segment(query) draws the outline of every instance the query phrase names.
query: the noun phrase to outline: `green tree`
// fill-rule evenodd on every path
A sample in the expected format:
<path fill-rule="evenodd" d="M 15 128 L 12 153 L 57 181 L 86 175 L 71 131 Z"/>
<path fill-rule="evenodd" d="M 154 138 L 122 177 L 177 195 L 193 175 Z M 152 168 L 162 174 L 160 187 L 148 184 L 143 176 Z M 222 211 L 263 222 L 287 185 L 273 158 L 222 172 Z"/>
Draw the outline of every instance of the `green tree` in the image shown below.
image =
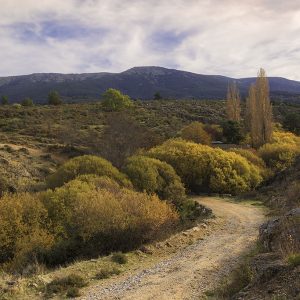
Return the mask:
<path fill-rule="evenodd" d="M 288 130 L 299 135 L 300 133 L 300 114 L 295 113 L 291 113 L 287 115 L 286 115 L 283 122 L 283 126 Z"/>
<path fill-rule="evenodd" d="M 27 107 L 35 105 L 34 104 L 32 99 L 30 98 L 25 98 L 21 103 L 21 105 Z"/>
<path fill-rule="evenodd" d="M 158 92 L 157 91 L 154 95 L 154 100 L 161 100 L 162 98 L 161 94 Z"/>
<path fill-rule="evenodd" d="M 8 105 L 9 103 L 9 101 L 7 96 L 3 95 L 1 98 L 1 104 L 4 105 Z"/>
<path fill-rule="evenodd" d="M 227 143 L 234 144 L 239 144 L 244 138 L 244 136 L 242 132 L 242 128 L 240 122 L 229 120 L 230 121 L 225 121 L 223 124 L 223 135 L 225 138 Z"/>
<path fill-rule="evenodd" d="M 56 91 L 51 91 L 48 96 L 48 104 L 51 105 L 58 105 L 62 104 L 62 100 L 58 92 Z"/>
<path fill-rule="evenodd" d="M 130 107 L 133 106 L 133 103 L 129 96 L 123 94 L 118 90 L 110 88 L 102 95 L 102 107 L 109 111 L 119 111 Z"/>

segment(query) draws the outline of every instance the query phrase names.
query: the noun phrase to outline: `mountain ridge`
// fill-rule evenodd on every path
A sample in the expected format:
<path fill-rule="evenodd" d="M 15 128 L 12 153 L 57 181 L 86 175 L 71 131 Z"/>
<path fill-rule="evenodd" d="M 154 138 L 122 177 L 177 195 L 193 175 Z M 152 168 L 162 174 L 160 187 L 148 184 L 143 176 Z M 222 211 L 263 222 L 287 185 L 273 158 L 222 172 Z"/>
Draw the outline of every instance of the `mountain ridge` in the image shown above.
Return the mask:
<path fill-rule="evenodd" d="M 255 81 L 255 77 L 235 78 L 219 75 L 207 75 L 155 66 L 142 66 L 138 67 L 134 67 L 119 73 L 102 72 L 96 73 L 72 73 L 68 74 L 56 73 L 36 73 L 24 75 L 0 77 L 0 95 L 7 95 L 11 102 L 19 102 L 26 97 L 30 97 L 37 103 L 45 103 L 47 98 L 48 93 L 52 90 L 57 90 L 66 101 L 83 101 L 99 99 L 104 91 L 109 88 L 115 88 L 120 90 L 135 99 L 147 100 L 153 98 L 154 93 L 159 92 L 164 98 L 187 99 L 224 99 L 226 96 L 227 87 L 230 82 L 236 81 L 240 89 L 242 96 L 246 96 L 249 85 Z M 300 82 L 280 77 L 269 77 L 271 96 L 285 100 L 289 98 L 296 98 L 300 103 Z"/>

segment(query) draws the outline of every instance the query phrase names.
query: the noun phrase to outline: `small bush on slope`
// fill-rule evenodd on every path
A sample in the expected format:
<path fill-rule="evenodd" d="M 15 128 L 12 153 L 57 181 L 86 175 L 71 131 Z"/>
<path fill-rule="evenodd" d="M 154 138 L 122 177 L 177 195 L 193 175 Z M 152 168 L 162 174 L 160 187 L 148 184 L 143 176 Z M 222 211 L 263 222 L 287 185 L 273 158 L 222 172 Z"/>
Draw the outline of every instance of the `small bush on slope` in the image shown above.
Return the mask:
<path fill-rule="evenodd" d="M 235 153 L 226 152 L 220 149 L 211 148 L 211 147 L 197 144 L 179 139 L 174 139 L 165 142 L 161 145 L 151 149 L 148 153 L 149 157 L 154 157 L 168 163 L 172 166 L 188 188 L 193 192 L 208 192 L 206 191 L 225 193 L 230 193 L 235 194 L 249 190 L 256 187 L 262 180 L 260 173 L 258 168 L 239 155 Z"/>
<path fill-rule="evenodd" d="M 149 194 L 157 194 L 161 198 L 169 201 L 179 208 L 183 202 L 186 198 L 185 194 L 185 190 L 180 178 L 176 173 L 172 166 L 168 164 L 157 159 L 152 158 L 143 156 L 133 156 L 128 159 L 126 163 L 124 171 L 128 176 L 136 189 L 140 191 L 145 191 Z"/>
<path fill-rule="evenodd" d="M 51 252 L 50 263 L 57 263 L 59 260 L 66 261 L 80 255 L 88 256 L 106 253 L 115 250 L 128 250 L 144 242 L 152 239 L 165 230 L 177 222 L 178 217 L 176 212 L 165 202 L 160 201 L 157 196 L 152 196 L 123 188 L 119 188 L 113 191 L 108 188 L 104 188 L 98 187 L 90 181 L 89 183 L 76 179 L 53 191 L 49 190 L 43 194 L 43 202 L 48 211 L 52 226 L 52 230 L 57 242 L 55 251 Z"/>
<path fill-rule="evenodd" d="M 84 175 L 93 174 L 99 176 L 106 176 L 114 180 L 120 184 L 124 186 L 130 187 L 131 184 L 124 174 L 123 174 L 108 161 L 100 157 L 89 155 L 84 155 L 72 159 L 68 161 L 64 164 L 53 174 L 48 177 L 47 181 L 47 185 L 51 188 L 59 187 L 80 175 Z"/>

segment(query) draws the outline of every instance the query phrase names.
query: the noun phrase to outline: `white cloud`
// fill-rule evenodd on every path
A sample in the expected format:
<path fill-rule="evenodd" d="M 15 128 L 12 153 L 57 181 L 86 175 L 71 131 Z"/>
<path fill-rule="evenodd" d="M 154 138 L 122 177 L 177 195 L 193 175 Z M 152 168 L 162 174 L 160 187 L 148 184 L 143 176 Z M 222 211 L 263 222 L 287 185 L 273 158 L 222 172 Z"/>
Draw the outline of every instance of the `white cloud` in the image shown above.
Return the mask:
<path fill-rule="evenodd" d="M 110 71 L 117 72 L 139 65 L 157 65 L 176 68 L 206 74 L 220 74 L 235 77 L 255 76 L 259 67 L 264 67 L 270 76 L 281 76 L 300 80 L 300 16 L 300 5 L 299 1 L 261 0 L 246 1 L 226 0 L 99 0 L 21 0 L 0 0 L 1 9 L 0 14 L 0 75 L 26 74 L 36 72 L 56 72 L 69 73 Z"/>

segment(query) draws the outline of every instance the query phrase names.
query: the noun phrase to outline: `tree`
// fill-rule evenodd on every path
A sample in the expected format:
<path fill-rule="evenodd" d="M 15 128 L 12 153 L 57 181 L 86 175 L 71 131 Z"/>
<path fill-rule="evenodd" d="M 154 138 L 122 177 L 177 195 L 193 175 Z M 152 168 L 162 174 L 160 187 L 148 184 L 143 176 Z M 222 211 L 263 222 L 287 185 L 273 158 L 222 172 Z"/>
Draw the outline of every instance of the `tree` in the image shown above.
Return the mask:
<path fill-rule="evenodd" d="M 291 113 L 287 115 L 286 115 L 283 122 L 283 126 L 288 130 L 299 135 L 300 133 L 300 114 L 295 113 Z"/>
<path fill-rule="evenodd" d="M 101 144 L 96 144 L 95 151 L 105 158 L 112 162 L 115 166 L 120 167 L 122 166 L 126 158 L 136 153 L 140 149 L 148 149 L 160 143 L 162 138 L 146 127 L 141 125 L 135 120 L 124 112 L 114 112 L 107 115 L 106 126 L 102 135 Z"/>
<path fill-rule="evenodd" d="M 32 99 L 30 98 L 25 98 L 21 103 L 21 105 L 27 107 L 35 105 L 34 104 Z"/>
<path fill-rule="evenodd" d="M 48 96 L 48 104 L 51 105 L 58 105 L 62 104 L 62 101 L 60 96 L 58 92 L 56 91 L 51 91 Z"/>
<path fill-rule="evenodd" d="M 241 118 L 241 114 L 240 97 L 238 88 L 236 82 L 234 82 L 229 84 L 227 94 L 226 111 L 228 120 L 235 121 L 239 122 Z"/>
<path fill-rule="evenodd" d="M 1 104 L 4 105 L 8 105 L 9 103 L 8 97 L 3 95 L 1 98 Z"/>
<path fill-rule="evenodd" d="M 239 144 L 244 138 L 244 136 L 242 132 L 242 128 L 240 122 L 235 121 L 231 120 L 229 120 L 223 123 L 223 135 L 225 138 L 227 143 L 234 144 Z"/>
<path fill-rule="evenodd" d="M 102 107 L 109 111 L 119 111 L 129 107 L 133 106 L 133 103 L 129 96 L 123 94 L 118 90 L 110 88 L 102 95 Z"/>
<path fill-rule="evenodd" d="M 161 94 L 158 92 L 157 91 L 154 95 L 154 100 L 161 100 L 162 98 Z"/>
<path fill-rule="evenodd" d="M 186 140 L 188 141 L 192 141 L 196 143 L 203 144 L 207 144 L 207 145 L 211 144 L 211 136 L 205 131 L 202 123 L 198 122 L 192 122 L 192 123 L 182 129 L 181 133 L 181 137 Z"/>
<path fill-rule="evenodd" d="M 247 109 L 246 116 L 248 120 L 248 126 L 250 129 L 250 134 L 253 147 L 258 148 L 263 145 L 271 141 L 272 133 L 272 107 L 270 102 L 269 93 L 269 85 L 268 80 L 266 76 L 265 70 L 261 68 L 259 71 L 257 79 L 255 84 L 250 87 L 248 100 L 247 101 Z"/>

